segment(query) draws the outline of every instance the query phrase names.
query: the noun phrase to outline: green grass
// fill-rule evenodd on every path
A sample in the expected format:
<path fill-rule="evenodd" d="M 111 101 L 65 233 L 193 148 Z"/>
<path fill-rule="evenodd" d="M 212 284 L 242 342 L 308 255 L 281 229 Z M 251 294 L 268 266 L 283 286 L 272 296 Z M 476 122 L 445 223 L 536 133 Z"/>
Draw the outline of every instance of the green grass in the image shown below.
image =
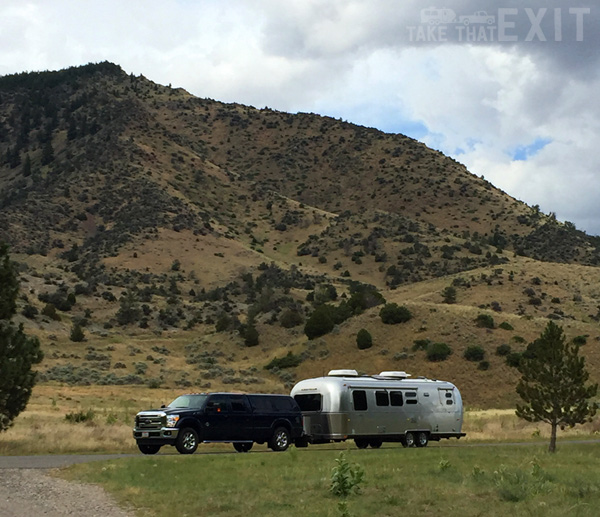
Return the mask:
<path fill-rule="evenodd" d="M 376 450 L 359 450 L 349 447 L 346 456 L 350 464 L 358 464 L 366 471 L 361 493 L 347 498 L 348 511 L 353 517 L 410 515 L 415 516 L 443 515 L 449 517 L 523 515 L 556 516 L 596 516 L 600 502 L 600 471 L 597 467 L 600 444 L 569 444 L 562 442 L 556 455 L 547 453 L 546 446 L 440 447 L 434 445 L 424 449 L 404 449 L 392 446 Z M 330 493 L 331 472 L 341 452 L 313 447 L 301 450 L 291 449 L 284 453 L 261 453 L 182 456 L 162 455 L 80 465 L 63 470 L 62 475 L 71 479 L 101 484 L 123 504 L 133 506 L 142 515 L 275 516 L 339 516 L 338 498 Z"/>

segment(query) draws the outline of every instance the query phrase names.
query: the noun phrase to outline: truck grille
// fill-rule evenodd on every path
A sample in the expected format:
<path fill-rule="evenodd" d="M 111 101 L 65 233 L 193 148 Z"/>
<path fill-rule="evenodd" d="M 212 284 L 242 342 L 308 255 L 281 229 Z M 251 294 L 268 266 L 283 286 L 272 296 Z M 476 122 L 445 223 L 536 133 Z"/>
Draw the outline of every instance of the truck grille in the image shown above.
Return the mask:
<path fill-rule="evenodd" d="M 137 423 L 136 427 L 141 430 L 156 429 L 160 429 L 165 426 L 166 422 L 166 418 L 162 415 L 158 414 L 143 414 L 137 416 Z"/>

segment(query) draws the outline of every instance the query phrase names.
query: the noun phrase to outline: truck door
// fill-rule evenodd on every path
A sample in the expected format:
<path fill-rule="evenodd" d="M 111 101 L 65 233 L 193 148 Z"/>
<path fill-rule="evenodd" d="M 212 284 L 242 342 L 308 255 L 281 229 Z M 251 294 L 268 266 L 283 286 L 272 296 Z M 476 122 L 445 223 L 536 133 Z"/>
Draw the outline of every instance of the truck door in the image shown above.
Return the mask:
<path fill-rule="evenodd" d="M 231 410 L 230 397 L 221 395 L 214 395 L 209 397 L 205 409 L 205 417 L 204 434 L 203 439 L 209 441 L 218 441 L 231 440 L 234 433 L 232 414 Z"/>
<path fill-rule="evenodd" d="M 231 422 L 230 433 L 231 439 L 248 440 L 254 440 L 254 433 L 251 409 L 250 405 L 245 395 L 233 395 L 230 397 L 231 407 Z"/>

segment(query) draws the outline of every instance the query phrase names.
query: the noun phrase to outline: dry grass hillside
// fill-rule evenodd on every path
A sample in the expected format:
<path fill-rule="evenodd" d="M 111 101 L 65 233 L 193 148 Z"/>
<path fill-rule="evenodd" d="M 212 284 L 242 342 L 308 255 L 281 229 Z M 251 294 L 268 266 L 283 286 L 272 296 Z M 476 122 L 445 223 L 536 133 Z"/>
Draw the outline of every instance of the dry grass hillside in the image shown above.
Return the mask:
<path fill-rule="evenodd" d="M 456 381 L 472 407 L 507 407 L 514 403 L 515 369 L 507 363 L 542 331 L 549 318 L 561 322 L 569 338 L 580 342 L 597 381 L 600 308 L 599 240 L 509 196 L 455 161 L 403 135 L 393 135 L 314 114 L 291 114 L 204 99 L 130 75 L 109 62 L 58 71 L 0 77 L 0 239 L 8 241 L 22 278 L 18 320 L 40 337 L 46 356 L 39 369 L 42 382 L 52 384 L 144 385 L 180 389 L 287 390 L 296 379 L 326 373 L 330 368 L 349 367 L 368 373 L 394 369 Z M 317 307 L 329 305 L 333 328 L 310 340 L 303 330 Z M 379 316 L 383 300 L 408 307 L 413 316 L 407 323 L 386 326 Z M 453 352 L 445 361 L 429 362 L 425 349 L 429 343 L 446 343 Z M 372 334 L 373 347 L 359 351 L 355 337 L 363 327 Z M 463 356 L 468 347 L 481 347 L 484 355 L 471 362 Z M 452 286 L 457 300 L 447 300 L 441 293 Z"/>

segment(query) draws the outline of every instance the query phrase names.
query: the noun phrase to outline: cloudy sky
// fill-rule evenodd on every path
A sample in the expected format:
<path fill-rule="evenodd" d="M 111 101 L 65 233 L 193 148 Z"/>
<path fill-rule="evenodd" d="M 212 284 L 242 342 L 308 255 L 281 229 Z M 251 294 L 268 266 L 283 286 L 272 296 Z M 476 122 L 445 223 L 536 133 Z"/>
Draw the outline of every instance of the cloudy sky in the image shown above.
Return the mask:
<path fill-rule="evenodd" d="M 51 70 L 106 60 L 120 64 L 128 73 L 141 74 L 157 82 L 181 87 L 198 96 L 294 112 L 315 112 L 387 131 L 405 133 L 451 156 L 513 196 L 570 221 L 591 234 L 600 234 L 600 68 L 600 3 L 582 0 L 436 0 L 229 0 L 2 0 L 0 7 L 0 75 L 33 70 Z"/>

